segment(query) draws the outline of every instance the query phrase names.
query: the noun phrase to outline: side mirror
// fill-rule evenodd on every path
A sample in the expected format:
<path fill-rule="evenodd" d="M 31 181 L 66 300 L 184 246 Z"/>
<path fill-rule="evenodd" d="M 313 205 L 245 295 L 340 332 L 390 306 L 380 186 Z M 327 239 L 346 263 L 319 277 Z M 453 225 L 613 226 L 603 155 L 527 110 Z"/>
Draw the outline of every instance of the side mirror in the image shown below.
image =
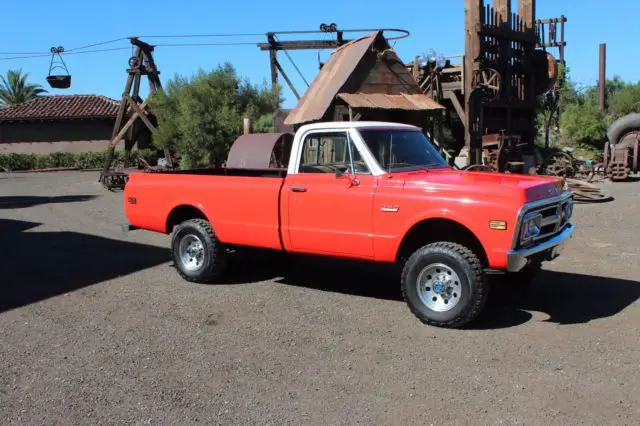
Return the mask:
<path fill-rule="evenodd" d="M 345 178 L 349 180 L 352 187 L 353 186 L 357 186 L 361 183 L 356 175 L 350 173 L 348 169 L 343 172 L 337 171 L 336 172 L 336 179 Z"/>

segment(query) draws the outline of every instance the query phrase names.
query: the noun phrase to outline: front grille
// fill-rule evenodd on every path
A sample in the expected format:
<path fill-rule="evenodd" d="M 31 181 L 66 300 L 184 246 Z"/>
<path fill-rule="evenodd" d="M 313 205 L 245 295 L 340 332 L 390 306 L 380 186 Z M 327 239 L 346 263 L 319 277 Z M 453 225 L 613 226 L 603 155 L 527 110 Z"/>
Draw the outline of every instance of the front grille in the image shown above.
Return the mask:
<path fill-rule="evenodd" d="M 572 210 L 573 198 L 569 198 L 562 200 L 553 202 L 526 210 L 525 215 L 531 213 L 539 213 L 542 217 L 540 234 L 524 245 L 529 246 L 534 245 L 543 241 L 549 239 L 563 231 L 566 226 L 569 222 L 569 216 Z M 520 245 L 520 235 L 522 223 L 518 230 L 518 245 Z"/>

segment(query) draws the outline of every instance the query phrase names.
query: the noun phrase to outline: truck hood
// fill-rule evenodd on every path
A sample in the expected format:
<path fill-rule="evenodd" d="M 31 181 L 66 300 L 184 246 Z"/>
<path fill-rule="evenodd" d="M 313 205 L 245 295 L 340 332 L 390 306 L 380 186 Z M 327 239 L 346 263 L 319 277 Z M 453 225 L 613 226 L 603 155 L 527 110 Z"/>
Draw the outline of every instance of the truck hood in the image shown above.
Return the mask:
<path fill-rule="evenodd" d="M 396 181 L 403 181 L 404 190 L 417 189 L 425 189 L 429 191 L 454 191 L 458 193 L 463 192 L 470 198 L 491 196 L 490 197 L 509 199 L 526 203 L 556 196 L 563 192 L 563 182 L 557 178 L 545 176 L 535 176 L 516 174 L 462 171 L 449 168 L 443 168 L 388 174 L 389 178 Z"/>

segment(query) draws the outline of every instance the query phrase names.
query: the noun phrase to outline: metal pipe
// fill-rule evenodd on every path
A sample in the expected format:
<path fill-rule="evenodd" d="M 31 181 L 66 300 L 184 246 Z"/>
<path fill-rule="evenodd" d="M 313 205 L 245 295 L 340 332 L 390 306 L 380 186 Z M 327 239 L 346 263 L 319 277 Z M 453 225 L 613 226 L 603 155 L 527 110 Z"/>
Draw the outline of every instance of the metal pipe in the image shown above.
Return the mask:
<path fill-rule="evenodd" d="M 253 133 L 252 132 L 252 123 L 251 118 L 244 118 L 243 121 L 243 132 L 245 135 Z"/>
<path fill-rule="evenodd" d="M 600 108 L 601 112 L 606 112 L 607 108 L 606 78 L 606 43 L 600 43 L 599 62 L 599 94 Z"/>

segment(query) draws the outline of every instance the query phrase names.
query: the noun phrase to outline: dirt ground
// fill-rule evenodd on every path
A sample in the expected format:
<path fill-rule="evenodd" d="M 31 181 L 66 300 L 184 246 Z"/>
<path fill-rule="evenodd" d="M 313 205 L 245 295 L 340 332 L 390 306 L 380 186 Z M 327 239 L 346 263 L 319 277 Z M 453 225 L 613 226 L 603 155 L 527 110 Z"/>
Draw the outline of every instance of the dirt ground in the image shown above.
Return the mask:
<path fill-rule="evenodd" d="M 491 307 L 472 329 L 446 330 L 421 325 L 401 300 L 397 280 L 388 269 L 298 257 L 282 265 L 272 264 L 259 254 L 234 262 L 226 285 L 208 286 L 182 282 L 169 262 L 168 237 L 144 232 L 122 234 L 122 193 L 108 193 L 96 181 L 97 173 L 67 172 L 0 175 L 0 422 L 4 424 L 335 424 L 638 424 L 640 417 L 640 182 L 603 184 L 617 200 L 604 204 L 576 206 L 576 236 L 561 258 L 547 265 L 530 295 L 495 291 Z"/>

